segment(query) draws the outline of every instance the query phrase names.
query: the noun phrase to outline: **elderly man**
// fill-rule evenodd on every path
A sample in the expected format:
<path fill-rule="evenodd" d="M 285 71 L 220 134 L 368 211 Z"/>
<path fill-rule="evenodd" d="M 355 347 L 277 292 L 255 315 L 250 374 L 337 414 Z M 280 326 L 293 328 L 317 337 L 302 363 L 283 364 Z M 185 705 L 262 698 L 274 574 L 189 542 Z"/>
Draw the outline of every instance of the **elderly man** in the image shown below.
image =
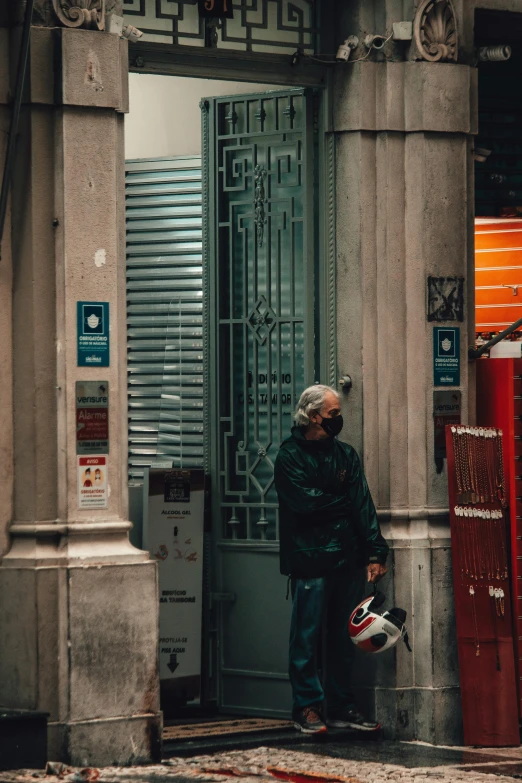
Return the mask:
<path fill-rule="evenodd" d="M 293 694 L 293 717 L 296 728 L 307 734 L 326 732 L 328 726 L 369 731 L 379 728 L 379 724 L 366 719 L 356 708 L 350 689 L 350 675 L 355 649 L 348 634 L 348 621 L 350 614 L 363 597 L 365 572 L 367 581 L 375 584 L 386 572 L 387 544 L 381 534 L 374 506 L 358 455 L 352 447 L 336 438 L 343 426 L 339 397 L 336 391 L 326 386 L 314 385 L 303 392 L 298 404 L 291 436 L 283 442 L 275 462 L 275 482 L 280 508 L 280 564 L 282 573 L 291 577 L 293 604 L 290 637 L 289 673 Z M 324 692 L 317 670 L 317 656 L 324 614 L 327 618 L 326 671 Z M 326 699 L 328 713 L 326 723 L 323 715 L 323 703 Z"/>

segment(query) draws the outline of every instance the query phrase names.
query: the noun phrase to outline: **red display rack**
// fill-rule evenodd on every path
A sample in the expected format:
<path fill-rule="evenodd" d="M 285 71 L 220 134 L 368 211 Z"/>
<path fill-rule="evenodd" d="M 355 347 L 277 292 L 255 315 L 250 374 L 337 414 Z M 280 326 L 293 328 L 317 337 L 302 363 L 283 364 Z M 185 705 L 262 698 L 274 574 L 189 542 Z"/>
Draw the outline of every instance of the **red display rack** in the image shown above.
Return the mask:
<path fill-rule="evenodd" d="M 514 656 L 509 569 L 509 550 L 506 529 L 507 522 L 501 499 L 505 502 L 505 494 L 500 491 L 497 481 L 489 478 L 492 474 L 488 467 L 493 460 L 500 466 L 501 440 L 496 429 L 448 425 L 446 429 L 446 439 L 452 551 L 452 563 L 464 736 L 465 745 L 491 746 L 515 746 L 520 744 Z M 472 484 L 486 489 L 467 491 L 463 481 L 464 469 Z"/>
<path fill-rule="evenodd" d="M 509 525 L 512 599 L 512 606 L 514 622 L 515 660 L 519 714 L 522 718 L 522 359 L 503 358 L 477 360 L 477 422 L 479 426 L 493 426 L 501 429 L 503 433 L 503 456 L 509 511 Z"/>

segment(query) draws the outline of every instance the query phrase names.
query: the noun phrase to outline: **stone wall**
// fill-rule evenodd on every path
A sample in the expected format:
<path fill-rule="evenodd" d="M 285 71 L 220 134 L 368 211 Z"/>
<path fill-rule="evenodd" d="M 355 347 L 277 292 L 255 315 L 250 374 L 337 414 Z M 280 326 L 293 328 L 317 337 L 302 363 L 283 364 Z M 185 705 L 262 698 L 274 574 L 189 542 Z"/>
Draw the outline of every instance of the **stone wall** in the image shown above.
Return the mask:
<path fill-rule="evenodd" d="M 32 28 L 27 88 L 18 133 L 7 236 L 0 268 L 0 361 L 3 369 L 0 396 L 0 545 L 5 551 L 0 567 L 0 704 L 6 707 L 42 710 L 49 713 L 49 757 L 84 766 L 144 762 L 160 756 L 162 719 L 159 711 L 157 567 L 147 554 L 129 543 L 127 474 L 126 333 L 123 113 L 128 103 L 127 45 L 117 37 L 94 30 Z M 107 508 L 79 508 L 75 384 L 77 380 L 108 380 L 110 436 Z M 110 367 L 77 367 L 77 301 L 106 301 L 110 308 Z M 9 117 L 10 99 L 7 84 L 16 72 L 20 26 L 0 27 L 0 128 L 3 132 Z M 11 286 L 10 251 L 14 273 Z M 0 134 L 0 153 L 6 136 Z M 7 51 L 12 55 L 9 75 Z"/>

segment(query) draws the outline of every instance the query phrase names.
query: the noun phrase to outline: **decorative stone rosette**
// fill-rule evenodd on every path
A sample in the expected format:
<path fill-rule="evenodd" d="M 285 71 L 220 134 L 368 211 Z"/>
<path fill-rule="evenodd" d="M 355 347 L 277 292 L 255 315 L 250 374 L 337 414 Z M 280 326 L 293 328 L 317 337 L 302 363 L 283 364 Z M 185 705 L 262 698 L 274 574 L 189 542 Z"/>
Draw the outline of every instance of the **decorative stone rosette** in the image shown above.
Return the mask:
<path fill-rule="evenodd" d="M 422 59 L 432 62 L 456 62 L 458 58 L 458 35 L 457 20 L 452 0 L 421 0 L 417 9 L 414 22 L 414 37 L 419 55 Z"/>
<path fill-rule="evenodd" d="M 63 26 L 71 28 L 80 28 L 98 30 L 103 30 L 105 23 L 105 0 L 53 0 L 53 9 L 58 19 Z"/>

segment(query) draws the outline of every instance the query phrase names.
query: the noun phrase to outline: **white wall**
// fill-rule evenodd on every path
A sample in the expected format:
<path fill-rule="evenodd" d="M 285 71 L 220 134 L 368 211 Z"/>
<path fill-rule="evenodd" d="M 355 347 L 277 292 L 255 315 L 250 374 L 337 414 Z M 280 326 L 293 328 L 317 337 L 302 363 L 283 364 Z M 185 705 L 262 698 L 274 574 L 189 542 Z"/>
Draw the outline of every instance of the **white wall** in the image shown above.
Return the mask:
<path fill-rule="evenodd" d="M 201 112 L 199 104 L 201 98 L 233 94 L 240 94 L 277 89 L 276 86 L 226 81 L 157 75 L 130 73 L 130 112 L 125 117 L 125 158 L 130 159 L 168 157 L 182 155 L 199 154 L 201 150 Z"/>

